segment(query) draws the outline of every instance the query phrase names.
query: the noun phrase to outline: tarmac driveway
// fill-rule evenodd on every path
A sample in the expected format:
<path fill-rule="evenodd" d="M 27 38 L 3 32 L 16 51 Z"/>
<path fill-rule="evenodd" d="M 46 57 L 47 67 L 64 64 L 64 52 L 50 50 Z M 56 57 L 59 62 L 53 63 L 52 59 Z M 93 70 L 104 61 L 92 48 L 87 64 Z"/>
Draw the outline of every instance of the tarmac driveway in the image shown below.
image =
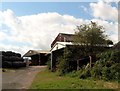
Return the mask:
<path fill-rule="evenodd" d="M 36 74 L 42 70 L 45 70 L 46 66 L 31 66 L 27 67 L 18 69 L 15 69 L 4 72 L 2 72 L 2 89 L 28 89 L 32 82 Z"/>

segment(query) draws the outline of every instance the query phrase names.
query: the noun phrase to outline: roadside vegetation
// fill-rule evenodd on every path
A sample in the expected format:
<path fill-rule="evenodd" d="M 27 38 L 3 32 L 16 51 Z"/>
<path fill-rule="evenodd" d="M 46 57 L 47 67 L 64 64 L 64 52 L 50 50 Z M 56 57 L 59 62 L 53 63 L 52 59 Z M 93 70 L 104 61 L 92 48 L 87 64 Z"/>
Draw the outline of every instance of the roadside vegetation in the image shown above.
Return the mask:
<path fill-rule="evenodd" d="M 91 78 L 100 80 L 111 81 L 117 81 L 119 85 L 120 83 L 120 64 L 119 59 L 120 61 L 120 57 L 119 54 L 120 56 L 120 51 L 111 50 L 111 51 L 104 52 L 100 54 L 97 55 L 97 60 L 92 68 L 88 67 L 89 68 L 84 68 L 87 66 L 83 66 L 79 71 L 73 71 L 66 75 L 68 75 L 72 77 L 77 77 L 81 79 Z"/>
<path fill-rule="evenodd" d="M 70 69 L 66 68 L 64 71 L 64 67 L 62 68 L 63 64 L 60 68 L 62 69 L 60 72 L 59 70 L 55 72 L 51 72 L 51 71 L 46 69 L 46 70 L 39 73 L 35 78 L 30 88 L 31 89 L 100 89 L 104 91 L 106 89 L 108 89 L 108 91 L 112 91 L 112 89 L 115 90 L 119 89 L 120 85 L 120 65 L 119 61 L 120 57 L 117 55 L 120 55 L 120 51 L 116 50 L 110 50 L 97 55 L 97 60 L 92 68 L 88 67 L 89 68 L 85 68 L 85 64 L 80 70 L 67 71 Z M 61 76 L 61 71 L 62 71 L 62 75 Z M 68 73 L 63 73 L 63 72 L 67 72 Z M 63 60 L 62 62 L 64 63 Z"/>
<path fill-rule="evenodd" d="M 113 44 L 113 42 L 107 38 L 107 37 L 104 33 L 103 28 L 102 26 L 98 26 L 95 22 L 91 22 L 91 23 L 87 25 L 83 25 L 77 26 L 77 32 L 75 32 L 76 37 L 75 35 L 74 41 L 75 45 L 78 45 L 78 46 L 73 47 L 72 49 L 66 48 L 64 50 L 63 56 L 58 56 L 57 60 L 56 67 L 54 70 L 54 72 L 50 72 L 50 66 L 51 68 L 50 61 L 48 63 L 48 67 L 49 71 L 40 72 L 36 77 L 32 85 L 31 84 L 31 88 L 36 89 L 47 89 L 45 88 L 52 89 L 118 89 L 120 86 L 120 50 L 110 49 L 105 49 L 102 47 L 96 47 L 95 45 L 99 46 L 103 45 L 104 46 L 108 46 L 109 44 Z M 85 56 L 91 57 L 94 55 L 95 57 L 94 62 L 92 57 L 92 61 L 92 65 L 89 61 L 88 63 L 84 65 L 80 65 L 80 68 L 76 70 L 73 69 L 69 64 L 70 60 L 76 61 L 77 60 L 80 58 L 84 58 Z M 77 48 L 79 45 L 79 43 L 82 48 L 80 49 Z"/>
<path fill-rule="evenodd" d="M 67 75 L 65 76 L 58 76 L 58 74 L 54 72 L 51 72 L 47 70 L 46 71 L 42 71 L 38 74 L 37 75 L 34 80 L 30 88 L 31 89 L 117 89 L 118 87 L 118 86 L 117 82 L 107 82 L 103 80 L 98 80 L 92 79 L 88 78 L 90 79 L 80 79 L 77 77 L 71 77 Z M 110 91 L 112 90 L 107 90 Z"/>

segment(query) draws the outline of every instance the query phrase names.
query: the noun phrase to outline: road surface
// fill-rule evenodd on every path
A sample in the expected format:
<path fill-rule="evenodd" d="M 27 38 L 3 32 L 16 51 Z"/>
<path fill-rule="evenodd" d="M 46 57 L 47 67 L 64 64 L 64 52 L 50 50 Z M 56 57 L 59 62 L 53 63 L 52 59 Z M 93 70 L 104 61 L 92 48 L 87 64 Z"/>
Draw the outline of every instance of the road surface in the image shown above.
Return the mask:
<path fill-rule="evenodd" d="M 5 72 L 2 72 L 2 89 L 28 89 L 32 82 L 36 74 L 42 70 L 45 70 L 46 67 L 44 66 L 31 66 L 29 67 L 23 68 L 10 70 Z"/>

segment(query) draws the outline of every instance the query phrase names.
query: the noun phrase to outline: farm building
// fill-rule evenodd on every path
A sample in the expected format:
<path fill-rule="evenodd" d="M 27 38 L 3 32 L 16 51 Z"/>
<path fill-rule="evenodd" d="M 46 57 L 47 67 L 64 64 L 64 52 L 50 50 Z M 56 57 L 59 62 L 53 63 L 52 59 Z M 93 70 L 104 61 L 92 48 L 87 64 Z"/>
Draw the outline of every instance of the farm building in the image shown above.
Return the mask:
<path fill-rule="evenodd" d="M 46 50 L 29 50 L 25 55 L 24 53 L 23 57 L 31 57 L 31 61 L 30 59 L 31 62 L 31 65 L 45 65 L 48 59 L 50 52 Z"/>
<path fill-rule="evenodd" d="M 63 56 L 64 56 L 64 49 L 66 48 L 72 52 L 72 56 L 70 60 L 69 61 L 69 65 L 72 69 L 77 70 L 75 69 L 80 69 L 78 68 L 82 65 L 88 65 L 86 64 L 90 63 L 92 67 L 92 63 L 90 61 L 91 58 L 87 55 L 88 56 L 82 55 L 84 50 L 83 49 L 83 45 L 76 45 L 73 43 L 73 39 L 75 35 L 73 34 L 69 34 L 59 33 L 58 35 L 52 43 L 51 46 L 51 51 L 50 49 L 51 53 L 51 70 L 54 70 L 56 67 L 56 65 L 58 57 Z M 101 52 L 110 48 L 109 46 L 103 45 L 96 45 L 98 46 L 94 46 L 94 49 L 99 49 L 101 50 L 96 50 L 97 52 Z M 94 54 L 90 56 L 92 56 L 92 62 L 97 61 L 95 60 L 95 56 Z"/>
<path fill-rule="evenodd" d="M 68 45 L 74 45 L 72 44 L 74 35 L 72 34 L 59 33 L 55 39 L 51 44 L 51 51 L 50 49 L 51 53 L 51 69 L 55 69 L 56 67 L 56 61 L 58 57 L 63 56 L 64 48 Z"/>
<path fill-rule="evenodd" d="M 53 42 L 52 41 L 51 48 L 53 48 L 55 46 L 56 42 L 61 42 L 59 43 L 64 42 L 70 43 L 68 42 L 73 42 L 73 40 L 74 34 L 70 34 L 60 33 L 58 35 Z"/>
<path fill-rule="evenodd" d="M 120 40 L 118 43 L 113 46 L 113 49 L 120 50 Z"/>

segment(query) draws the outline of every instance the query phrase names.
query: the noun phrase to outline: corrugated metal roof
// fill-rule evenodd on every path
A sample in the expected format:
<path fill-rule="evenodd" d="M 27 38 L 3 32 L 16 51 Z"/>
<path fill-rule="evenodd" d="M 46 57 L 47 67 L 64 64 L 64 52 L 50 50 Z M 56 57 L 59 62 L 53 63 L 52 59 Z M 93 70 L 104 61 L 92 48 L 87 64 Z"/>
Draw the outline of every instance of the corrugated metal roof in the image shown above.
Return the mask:
<path fill-rule="evenodd" d="M 56 42 L 56 43 L 64 45 L 73 45 L 73 43 L 71 42 Z"/>
<path fill-rule="evenodd" d="M 43 54 L 49 54 L 51 52 L 47 50 L 29 50 L 28 52 L 23 55 L 23 57 L 29 57 L 33 55 L 40 54 L 40 53 Z"/>
<path fill-rule="evenodd" d="M 57 49 L 60 49 L 66 47 L 66 45 L 75 45 L 71 42 L 56 42 L 53 47 L 52 47 L 50 51 L 54 51 L 53 50 L 56 45 L 62 45 L 63 47 Z M 56 48 L 55 50 L 57 50 Z"/>

